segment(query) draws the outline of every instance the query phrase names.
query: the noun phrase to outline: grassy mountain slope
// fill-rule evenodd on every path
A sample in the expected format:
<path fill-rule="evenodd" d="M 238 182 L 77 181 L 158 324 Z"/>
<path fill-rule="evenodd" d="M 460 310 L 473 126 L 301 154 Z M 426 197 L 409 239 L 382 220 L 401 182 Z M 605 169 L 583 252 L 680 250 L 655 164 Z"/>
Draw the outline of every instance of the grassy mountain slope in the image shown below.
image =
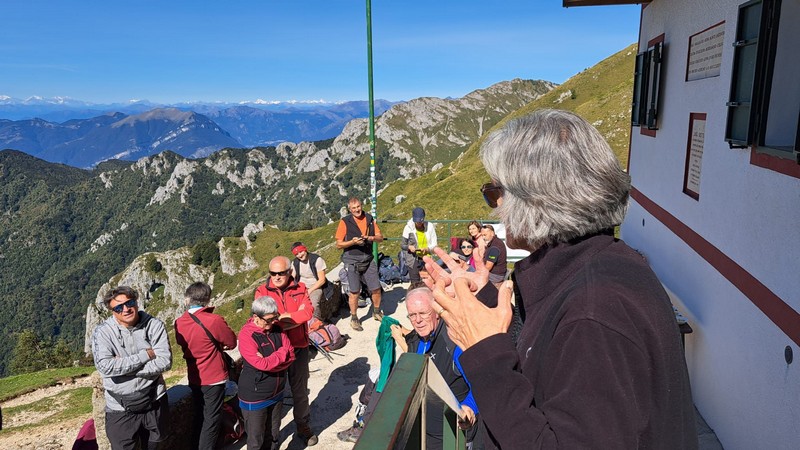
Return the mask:
<path fill-rule="evenodd" d="M 562 109 L 574 112 L 593 124 L 609 142 L 622 167 L 627 165 L 633 73 L 636 46 L 632 45 L 574 76 L 548 93 L 509 115 L 491 129 L 498 129 L 508 120 L 525 115 L 537 109 L 546 108 Z M 480 186 L 489 180 L 478 156 L 479 148 L 485 134 L 448 167 L 411 180 L 402 180 L 387 187 L 379 200 L 379 217 L 383 219 L 408 219 L 414 206 L 423 206 L 428 213 L 428 217 L 440 219 L 463 219 L 488 218 L 492 211 L 483 201 L 479 192 Z M 408 196 L 402 203 L 395 205 L 393 199 L 400 194 Z M 401 232 L 401 226 L 397 229 L 395 235 Z"/>

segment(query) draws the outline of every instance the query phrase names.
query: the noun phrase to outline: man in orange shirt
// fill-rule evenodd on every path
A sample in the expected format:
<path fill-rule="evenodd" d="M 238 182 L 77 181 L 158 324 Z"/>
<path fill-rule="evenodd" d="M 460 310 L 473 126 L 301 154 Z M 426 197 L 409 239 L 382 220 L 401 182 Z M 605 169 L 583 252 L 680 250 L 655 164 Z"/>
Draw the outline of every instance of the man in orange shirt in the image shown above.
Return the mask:
<path fill-rule="evenodd" d="M 378 321 L 382 320 L 383 314 L 380 308 L 381 296 L 381 287 L 376 263 L 372 253 L 372 242 L 382 242 L 383 237 L 373 217 L 369 214 L 363 211 L 361 201 L 357 198 L 351 198 L 348 202 L 348 208 L 350 214 L 341 219 L 336 234 L 336 247 L 343 250 L 342 261 L 345 267 L 349 294 L 348 302 L 351 315 L 351 328 L 357 331 L 363 330 L 357 315 L 357 305 L 362 281 L 371 293 L 373 305 L 373 318 Z"/>

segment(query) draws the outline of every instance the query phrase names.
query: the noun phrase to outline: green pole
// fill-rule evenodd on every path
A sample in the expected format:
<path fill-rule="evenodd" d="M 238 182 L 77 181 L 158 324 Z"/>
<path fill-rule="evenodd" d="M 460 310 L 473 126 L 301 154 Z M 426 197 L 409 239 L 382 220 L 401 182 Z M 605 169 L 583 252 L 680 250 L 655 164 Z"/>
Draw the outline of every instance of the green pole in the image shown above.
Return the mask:
<path fill-rule="evenodd" d="M 377 192 L 376 171 L 375 162 L 376 160 L 375 139 L 374 106 L 373 85 L 372 44 L 371 2 L 371 0 L 366 0 L 367 38 L 368 85 L 369 107 L 369 136 L 370 158 L 370 182 L 371 204 L 371 214 L 377 221 Z M 373 242 L 373 255 L 376 262 L 378 257 L 378 247 L 377 242 Z"/>

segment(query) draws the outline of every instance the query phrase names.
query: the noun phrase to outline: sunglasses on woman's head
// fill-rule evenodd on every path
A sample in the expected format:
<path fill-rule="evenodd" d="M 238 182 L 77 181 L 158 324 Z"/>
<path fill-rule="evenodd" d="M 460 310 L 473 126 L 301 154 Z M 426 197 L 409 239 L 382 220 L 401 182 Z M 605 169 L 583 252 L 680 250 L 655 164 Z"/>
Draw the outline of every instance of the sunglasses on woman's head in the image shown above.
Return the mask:
<path fill-rule="evenodd" d="M 504 190 L 502 186 L 494 184 L 494 182 L 490 182 L 484 184 L 480 189 L 484 199 L 489 207 L 494 208 L 498 207 L 498 200 L 504 195 Z"/>

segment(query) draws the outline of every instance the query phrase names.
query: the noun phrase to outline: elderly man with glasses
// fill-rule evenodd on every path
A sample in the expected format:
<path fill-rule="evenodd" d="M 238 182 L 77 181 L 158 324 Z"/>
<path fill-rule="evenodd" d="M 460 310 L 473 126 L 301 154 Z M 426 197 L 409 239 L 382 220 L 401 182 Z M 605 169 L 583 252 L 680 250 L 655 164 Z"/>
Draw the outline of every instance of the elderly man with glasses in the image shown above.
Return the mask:
<path fill-rule="evenodd" d="M 103 380 L 106 404 L 105 413 L 106 433 L 113 449 L 133 449 L 139 447 L 152 450 L 168 437 L 168 402 L 165 382 L 161 374 L 171 368 L 172 356 L 165 325 L 161 320 L 138 309 L 138 291 L 126 286 L 121 286 L 107 292 L 102 301 L 112 315 L 95 328 L 92 337 L 92 349 L 95 365 Z"/>
<path fill-rule="evenodd" d="M 310 357 L 309 353 L 308 322 L 312 317 L 314 310 L 305 285 L 292 277 L 289 258 L 282 256 L 277 256 L 270 261 L 269 266 L 270 279 L 265 283 L 259 286 L 255 292 L 255 298 L 270 297 L 275 301 L 279 315 L 279 325 L 286 333 L 294 349 L 295 360 L 288 369 L 288 378 L 293 398 L 293 416 L 298 434 L 309 447 L 317 444 L 318 438 L 310 427 L 310 407 L 308 393 L 309 365 Z"/>
<path fill-rule="evenodd" d="M 397 325 L 391 325 L 392 336 L 399 347 L 405 352 L 428 355 L 435 368 L 440 372 L 460 404 L 463 414 L 460 424 L 461 428 L 470 428 L 475 424 L 477 409 L 468 384 L 460 365 L 459 359 L 461 351 L 448 336 L 446 325 L 440 318 L 439 313 L 432 308 L 433 294 L 426 286 L 410 290 L 406 297 L 407 316 L 414 330 L 409 330 Z M 427 402 L 426 409 L 426 448 L 430 450 L 442 449 L 443 415 L 444 402 L 434 394 L 426 395 Z M 337 434 L 341 441 L 356 442 L 361 433 L 362 424 L 368 421 L 381 395 L 375 391 L 361 394 L 359 398 L 369 398 L 362 420 L 357 420 L 353 427 Z M 471 429 L 467 433 L 467 438 L 470 442 L 475 430 Z M 376 388 L 372 383 L 365 386 L 367 390 Z"/>
<path fill-rule="evenodd" d="M 667 294 L 643 257 L 614 236 L 614 226 L 623 222 L 628 202 L 630 179 L 599 132 L 576 114 L 555 110 L 541 110 L 511 121 L 485 139 L 480 156 L 492 181 L 482 189 L 484 197 L 504 223 L 509 247 L 530 250 L 530 256 L 516 263 L 512 281 L 506 281 L 499 290 L 488 282 L 487 272 L 480 260 L 475 274 L 458 271 L 456 264 L 441 250 L 435 249 L 453 269 L 449 275 L 428 257 L 426 264 L 436 282 L 434 296 L 451 338 L 464 350 L 461 360 L 486 427 L 487 448 L 626 448 L 691 449 L 698 447 L 690 383 L 674 314 Z M 512 317 L 512 293 L 524 321 L 516 343 L 507 331 Z M 488 295 L 497 298 L 498 306 L 490 309 L 477 299 Z"/>

